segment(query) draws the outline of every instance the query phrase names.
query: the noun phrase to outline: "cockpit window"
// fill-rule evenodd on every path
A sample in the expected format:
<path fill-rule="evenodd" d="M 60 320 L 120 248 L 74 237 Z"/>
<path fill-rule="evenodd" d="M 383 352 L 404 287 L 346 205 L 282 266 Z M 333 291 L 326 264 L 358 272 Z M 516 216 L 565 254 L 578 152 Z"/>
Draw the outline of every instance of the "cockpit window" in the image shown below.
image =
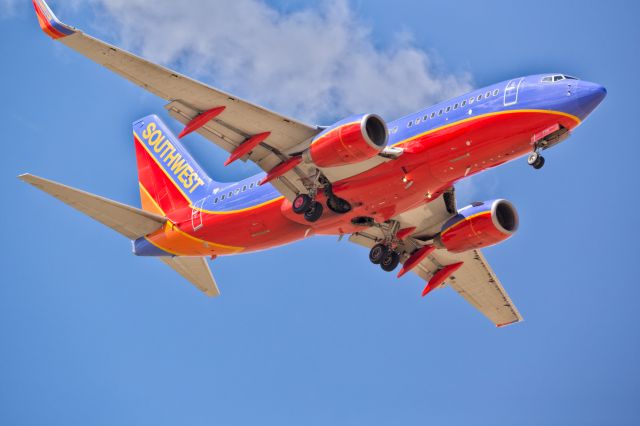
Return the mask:
<path fill-rule="evenodd" d="M 580 80 L 577 78 L 572 76 L 566 75 L 555 75 L 553 76 L 547 76 L 543 77 L 541 81 L 544 82 L 556 82 L 561 81 L 566 79 L 569 80 Z"/>

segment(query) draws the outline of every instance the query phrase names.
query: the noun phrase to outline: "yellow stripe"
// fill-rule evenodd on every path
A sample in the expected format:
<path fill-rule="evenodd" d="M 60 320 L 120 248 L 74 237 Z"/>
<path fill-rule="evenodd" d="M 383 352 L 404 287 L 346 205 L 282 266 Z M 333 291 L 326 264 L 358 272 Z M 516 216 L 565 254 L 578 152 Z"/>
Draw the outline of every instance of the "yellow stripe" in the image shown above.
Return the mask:
<path fill-rule="evenodd" d="M 395 143 L 393 147 L 404 143 L 409 142 L 435 132 L 457 125 L 474 120 L 487 117 L 507 114 L 522 113 L 548 113 L 567 117 L 573 119 L 578 124 L 582 123 L 580 119 L 574 115 L 559 111 L 551 110 L 525 109 L 513 110 L 493 112 L 471 117 L 435 128 Z"/>
<path fill-rule="evenodd" d="M 232 246 L 216 243 L 198 238 L 191 235 L 181 230 L 175 226 L 175 223 L 167 219 L 167 223 L 171 226 L 171 230 L 199 243 L 205 243 L 212 246 L 230 250 L 238 252 L 244 250 L 244 247 Z M 140 188 L 147 194 L 154 204 L 162 213 L 166 218 L 166 215 L 163 210 L 150 195 L 147 190 L 141 182 L 139 182 Z M 145 237 L 150 243 L 159 248 L 173 254 L 177 254 L 160 246 L 159 246 L 151 241 Z"/>

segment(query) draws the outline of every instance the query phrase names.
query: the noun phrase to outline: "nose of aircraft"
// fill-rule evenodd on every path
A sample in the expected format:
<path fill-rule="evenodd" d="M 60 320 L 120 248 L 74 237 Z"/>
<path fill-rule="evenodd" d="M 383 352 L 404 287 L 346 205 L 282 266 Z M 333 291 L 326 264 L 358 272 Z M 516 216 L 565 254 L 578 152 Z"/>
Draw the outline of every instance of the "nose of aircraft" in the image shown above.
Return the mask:
<path fill-rule="evenodd" d="M 584 113 L 585 117 L 591 113 L 602 101 L 606 97 L 607 91 L 605 87 L 596 83 L 581 81 L 579 85 L 579 89 L 578 93 L 580 106 Z"/>

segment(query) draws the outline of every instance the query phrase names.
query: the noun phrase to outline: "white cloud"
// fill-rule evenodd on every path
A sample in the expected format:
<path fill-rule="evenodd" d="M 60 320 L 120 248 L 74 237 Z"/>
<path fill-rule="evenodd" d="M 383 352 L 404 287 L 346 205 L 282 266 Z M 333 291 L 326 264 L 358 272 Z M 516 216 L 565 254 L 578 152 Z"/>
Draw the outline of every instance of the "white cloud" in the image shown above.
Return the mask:
<path fill-rule="evenodd" d="M 175 67 L 182 72 L 204 80 L 224 90 L 303 120 L 325 123 L 352 113 L 377 112 L 389 120 L 470 89 L 470 75 L 464 74 L 455 76 L 437 72 L 430 57 L 402 34 L 392 35 L 390 44 L 385 47 L 375 46 L 368 27 L 356 17 L 347 0 L 322 2 L 294 12 L 283 13 L 259 0 L 194 0 L 178 3 L 171 0 L 85 0 L 95 5 L 109 22 L 99 19 L 99 25 L 114 29 L 118 43 L 152 60 Z"/>
<path fill-rule="evenodd" d="M 15 13 L 17 8 L 18 2 L 18 0 L 0 0 L 0 17 L 6 17 L 13 16 Z"/>

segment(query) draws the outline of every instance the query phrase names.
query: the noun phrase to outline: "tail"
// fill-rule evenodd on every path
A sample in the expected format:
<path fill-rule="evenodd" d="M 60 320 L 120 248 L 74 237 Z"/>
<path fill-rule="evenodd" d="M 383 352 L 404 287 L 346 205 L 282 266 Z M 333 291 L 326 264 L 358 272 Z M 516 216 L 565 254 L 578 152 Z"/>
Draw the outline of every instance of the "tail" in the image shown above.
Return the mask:
<path fill-rule="evenodd" d="M 168 216 L 173 211 L 194 205 L 211 193 L 213 182 L 162 121 L 155 115 L 150 115 L 133 123 L 133 130 L 139 180 L 141 203 L 143 209 L 159 215 Z"/>
<path fill-rule="evenodd" d="M 28 174 L 19 175 L 20 179 L 47 193 L 132 240 L 138 239 L 159 229 L 165 224 L 166 218 L 152 213 L 92 194 L 49 180 Z M 210 297 L 219 295 L 219 290 L 205 259 L 196 257 L 168 257 L 161 260 Z"/>

